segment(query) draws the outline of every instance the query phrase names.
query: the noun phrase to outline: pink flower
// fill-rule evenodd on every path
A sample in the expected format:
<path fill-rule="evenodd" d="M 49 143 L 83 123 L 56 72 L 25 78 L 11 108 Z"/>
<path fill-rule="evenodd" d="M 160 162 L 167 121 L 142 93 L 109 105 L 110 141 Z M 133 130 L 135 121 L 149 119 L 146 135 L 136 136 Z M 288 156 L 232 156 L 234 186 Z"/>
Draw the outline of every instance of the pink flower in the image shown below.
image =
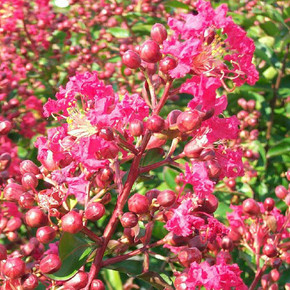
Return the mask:
<path fill-rule="evenodd" d="M 246 81 L 250 84 L 254 84 L 258 79 L 258 74 L 252 62 L 253 55 L 255 48 L 254 43 L 239 26 L 234 23 L 231 17 L 227 17 L 227 6 L 223 4 L 215 10 L 211 6 L 210 2 L 199 0 L 196 4 L 197 15 L 185 14 L 181 15 L 182 19 L 180 20 L 169 18 L 168 24 L 174 32 L 173 36 L 164 42 L 163 53 L 172 55 L 178 59 L 178 66 L 169 72 L 172 78 L 179 78 L 184 77 L 187 73 L 191 73 L 195 75 L 203 75 L 212 76 L 220 79 L 225 87 L 224 79 L 231 79 L 235 85 L 241 86 Z"/>
<path fill-rule="evenodd" d="M 196 227 L 199 227 L 204 224 L 204 220 L 201 218 L 197 217 L 193 215 L 193 210 L 197 206 L 193 204 L 192 200 L 188 199 L 189 200 L 185 200 L 177 207 L 179 208 L 174 209 L 174 213 L 172 217 L 168 221 L 165 226 L 165 227 L 168 231 L 172 231 L 174 234 L 185 237 L 191 235 Z"/>
<path fill-rule="evenodd" d="M 181 177 L 183 181 L 184 182 L 192 185 L 195 193 L 198 196 L 202 198 L 206 197 L 208 194 L 213 192 L 214 186 L 215 183 L 209 179 L 207 170 L 204 162 L 199 162 L 193 161 L 192 163 L 192 167 L 190 167 L 187 163 L 186 166 L 185 173 Z"/>
<path fill-rule="evenodd" d="M 229 290 L 233 287 L 238 290 L 246 290 L 247 288 L 240 277 L 241 271 L 236 263 L 231 265 L 223 263 L 218 264 L 211 266 L 205 261 L 199 264 L 195 262 L 191 264 L 187 274 L 186 285 L 186 289 L 193 290 L 197 287 L 203 286 L 207 289 L 214 290 L 221 290 L 219 289 Z"/>

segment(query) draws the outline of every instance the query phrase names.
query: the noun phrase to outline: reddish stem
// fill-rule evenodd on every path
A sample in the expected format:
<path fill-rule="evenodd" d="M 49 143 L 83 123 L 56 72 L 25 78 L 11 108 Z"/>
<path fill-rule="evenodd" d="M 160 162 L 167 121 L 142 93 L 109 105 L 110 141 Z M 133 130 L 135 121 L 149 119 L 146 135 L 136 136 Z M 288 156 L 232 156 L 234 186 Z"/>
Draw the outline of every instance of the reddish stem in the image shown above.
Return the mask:
<path fill-rule="evenodd" d="M 95 241 L 95 242 L 98 246 L 102 245 L 103 241 L 103 239 L 99 237 L 93 232 L 86 227 L 85 226 L 82 230 L 83 233 L 88 236 L 91 240 Z"/>
<path fill-rule="evenodd" d="M 169 95 L 169 90 L 172 84 L 172 80 L 171 80 L 167 82 L 162 96 L 157 106 L 154 110 L 154 114 L 159 114 L 159 113 L 163 107 L 167 100 Z"/>

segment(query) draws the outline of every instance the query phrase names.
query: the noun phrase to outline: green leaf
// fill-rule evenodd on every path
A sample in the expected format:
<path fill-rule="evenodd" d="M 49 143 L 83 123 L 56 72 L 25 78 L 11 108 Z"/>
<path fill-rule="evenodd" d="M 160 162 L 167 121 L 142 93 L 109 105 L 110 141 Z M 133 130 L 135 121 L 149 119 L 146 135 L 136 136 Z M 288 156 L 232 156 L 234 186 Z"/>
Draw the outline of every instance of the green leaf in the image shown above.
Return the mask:
<path fill-rule="evenodd" d="M 71 210 L 76 206 L 78 202 L 75 196 L 76 195 L 69 195 L 66 200 L 66 202 L 70 210 Z"/>
<path fill-rule="evenodd" d="M 277 36 L 279 33 L 280 32 L 277 26 L 271 21 L 267 21 L 263 23 L 260 23 L 260 26 L 268 35 L 273 36 Z"/>
<path fill-rule="evenodd" d="M 170 168 L 166 167 L 167 168 L 164 168 L 163 174 L 164 180 L 169 187 L 170 189 L 175 190 L 176 186 L 175 178 L 178 174 L 178 172 Z"/>
<path fill-rule="evenodd" d="M 117 290 L 121 290 L 123 289 L 121 277 L 119 272 L 111 269 L 104 269 L 103 271 L 104 279 L 111 285 L 112 289 Z"/>
<path fill-rule="evenodd" d="M 162 160 L 163 159 L 164 151 L 162 148 L 155 148 L 148 150 L 145 154 L 145 155 L 141 161 L 141 164 L 143 167 L 149 165 L 153 164 Z"/>
<path fill-rule="evenodd" d="M 151 285 L 155 287 L 156 289 L 160 289 L 161 290 L 165 288 L 169 289 L 173 289 L 173 288 L 169 286 L 173 283 L 169 284 L 162 278 L 162 276 L 157 273 L 152 271 L 150 271 L 141 274 L 135 277 L 138 278 L 147 282 Z"/>
<path fill-rule="evenodd" d="M 187 9 L 185 10 L 190 10 L 189 6 L 181 2 L 175 0 L 173 1 L 166 1 L 164 4 L 165 7 L 178 8 Z"/>
<path fill-rule="evenodd" d="M 286 138 L 281 141 L 277 143 L 269 149 L 268 153 L 267 154 L 267 158 L 271 158 L 277 156 L 285 154 L 290 152 L 290 138 Z"/>
<path fill-rule="evenodd" d="M 90 255 L 96 248 L 95 243 L 87 238 L 86 236 L 81 233 L 76 234 L 72 234 L 65 232 L 62 236 L 60 240 L 59 247 L 59 255 L 62 262 L 62 266 L 61 266 L 60 270 L 55 273 L 47 275 L 50 278 L 58 281 L 67 280 L 74 276 L 82 266 L 83 266 Z"/>
<path fill-rule="evenodd" d="M 112 27 L 108 29 L 107 28 L 107 32 L 111 33 L 114 37 L 119 38 L 125 38 L 130 36 L 130 33 L 128 29 L 126 29 L 118 27 Z"/>

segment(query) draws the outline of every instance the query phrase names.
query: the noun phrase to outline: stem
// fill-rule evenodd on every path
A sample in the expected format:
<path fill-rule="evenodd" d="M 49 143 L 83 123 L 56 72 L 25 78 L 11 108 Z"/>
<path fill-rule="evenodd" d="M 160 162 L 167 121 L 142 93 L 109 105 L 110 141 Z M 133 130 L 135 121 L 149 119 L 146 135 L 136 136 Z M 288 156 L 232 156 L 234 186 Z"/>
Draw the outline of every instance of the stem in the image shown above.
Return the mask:
<path fill-rule="evenodd" d="M 261 277 L 266 269 L 267 267 L 267 260 L 266 260 L 262 268 L 257 272 L 254 280 L 251 285 L 250 284 L 249 290 L 254 290 L 261 278 Z"/>
<path fill-rule="evenodd" d="M 143 71 L 145 77 L 148 84 L 150 94 L 151 98 L 151 100 L 152 108 L 155 109 L 157 101 L 154 87 L 152 83 L 151 78 L 145 69 L 144 72 Z"/>
<path fill-rule="evenodd" d="M 168 96 L 169 90 L 172 84 L 173 80 L 171 80 L 167 82 L 162 96 L 157 106 L 154 110 L 154 114 L 159 114 L 159 113 L 166 102 L 168 98 Z M 154 109 L 154 106 L 153 107 Z"/>
<path fill-rule="evenodd" d="M 102 245 L 103 241 L 102 238 L 99 237 L 93 232 L 86 227 L 83 227 L 82 232 L 86 235 L 92 240 L 96 242 L 95 243 L 99 246 Z"/>
<path fill-rule="evenodd" d="M 136 180 L 139 175 L 139 167 L 142 156 L 150 139 L 151 134 L 148 129 L 144 136 L 140 150 L 138 154 L 134 157 L 129 173 L 128 177 L 126 181 L 122 192 L 119 196 L 115 208 L 111 217 L 104 231 L 103 236 L 103 243 L 97 251 L 96 256 L 91 267 L 89 274 L 89 280 L 87 285 L 85 289 L 88 290 L 91 283 L 94 278 L 99 272 L 102 265 L 102 261 L 107 245 L 111 238 L 114 233 L 119 221 L 119 216 L 122 212 L 123 209 L 130 194 L 132 187 Z"/>
<path fill-rule="evenodd" d="M 159 246 L 164 244 L 167 241 L 164 239 L 162 239 L 154 243 L 135 250 L 126 254 L 108 259 L 102 262 L 102 267 L 120 262 L 128 259 L 134 256 L 138 255 L 151 248 Z"/>

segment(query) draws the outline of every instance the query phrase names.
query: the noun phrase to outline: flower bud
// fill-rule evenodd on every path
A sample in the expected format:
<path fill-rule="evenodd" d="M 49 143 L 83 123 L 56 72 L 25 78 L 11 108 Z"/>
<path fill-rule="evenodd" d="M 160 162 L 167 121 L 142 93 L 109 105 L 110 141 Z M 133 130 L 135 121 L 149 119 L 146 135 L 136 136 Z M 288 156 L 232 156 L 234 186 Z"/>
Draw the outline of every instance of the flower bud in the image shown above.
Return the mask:
<path fill-rule="evenodd" d="M 286 195 L 285 199 L 285 203 L 289 206 L 290 206 L 290 193 Z"/>
<path fill-rule="evenodd" d="M 29 275 L 25 275 L 21 280 L 21 284 L 24 290 L 26 290 L 35 289 L 38 285 L 38 277 L 36 275 L 32 274 L 27 274 Z"/>
<path fill-rule="evenodd" d="M 4 197 L 9 201 L 18 201 L 21 195 L 24 193 L 25 189 L 20 185 L 16 183 L 13 182 L 9 184 L 4 188 Z"/>
<path fill-rule="evenodd" d="M 199 158 L 202 151 L 203 151 L 203 147 L 199 144 L 198 140 L 194 139 L 193 139 L 188 143 L 186 144 L 183 151 L 186 157 L 191 158 Z"/>
<path fill-rule="evenodd" d="M 61 218 L 62 225 L 62 229 L 64 232 L 68 232 L 72 234 L 78 233 L 78 232 L 82 230 L 83 226 L 82 218 L 80 214 L 74 211 L 71 211 L 65 215 Z"/>
<path fill-rule="evenodd" d="M 122 61 L 124 65 L 132 69 L 136 69 L 140 67 L 141 63 L 141 59 L 139 55 L 135 51 L 129 50 L 125 52 L 122 57 Z"/>
<path fill-rule="evenodd" d="M 105 286 L 103 282 L 102 281 L 98 279 L 94 279 L 91 284 L 90 289 L 91 290 L 105 290 Z"/>
<path fill-rule="evenodd" d="M 0 220 L 0 233 L 5 229 L 8 222 L 8 218 L 4 217 L 1 217 Z"/>
<path fill-rule="evenodd" d="M 148 190 L 150 191 L 146 192 L 145 196 L 146 196 L 149 202 L 149 204 L 151 204 L 153 199 L 157 199 L 158 194 L 159 196 L 160 190 L 155 189 L 151 189 L 153 190 Z"/>
<path fill-rule="evenodd" d="M 175 289 L 178 290 L 182 290 L 187 289 L 187 280 L 188 274 L 184 272 L 184 273 L 181 274 L 177 277 L 176 278 L 174 282 Z"/>
<path fill-rule="evenodd" d="M 108 128 L 102 128 L 99 133 L 99 137 L 100 137 L 106 140 L 106 141 L 110 141 L 114 140 L 114 136 L 113 132 L 111 128 L 107 127 Z"/>
<path fill-rule="evenodd" d="M 1 244 L 0 245 L 0 261 L 8 259 L 7 258 L 7 251 L 5 246 Z"/>
<path fill-rule="evenodd" d="M 23 176 L 21 181 L 24 188 L 28 190 L 31 189 L 35 189 L 38 185 L 38 180 L 36 176 L 32 173 L 25 173 Z"/>
<path fill-rule="evenodd" d="M 160 132 L 164 129 L 165 125 L 165 122 L 163 118 L 158 115 L 154 115 L 150 117 L 149 117 L 147 121 L 147 127 L 150 131 L 155 132 L 155 133 Z"/>
<path fill-rule="evenodd" d="M 19 198 L 18 202 L 20 206 L 21 207 L 25 209 L 31 209 L 33 206 L 35 201 L 34 197 L 31 193 L 27 192 L 26 192 L 22 194 Z"/>
<path fill-rule="evenodd" d="M 221 247 L 225 250 L 227 250 L 232 251 L 233 247 L 233 242 L 228 236 L 224 236 L 226 237 L 223 237 L 221 244 Z"/>
<path fill-rule="evenodd" d="M 44 226 L 47 224 L 48 220 L 47 216 L 43 211 L 38 208 L 33 208 L 28 211 L 25 216 L 25 221 L 28 226 L 33 227 L 39 227 Z"/>
<path fill-rule="evenodd" d="M 205 162 L 207 168 L 208 176 L 210 179 L 215 181 L 216 180 L 219 178 L 221 171 L 221 167 L 217 160 L 209 160 Z"/>
<path fill-rule="evenodd" d="M 174 191 L 170 190 L 165 190 L 163 191 L 162 191 L 158 194 L 157 199 L 158 204 L 164 207 L 168 207 L 172 206 L 175 202 L 176 198 L 176 195 Z"/>
<path fill-rule="evenodd" d="M 25 273 L 25 263 L 19 258 L 9 258 L 6 262 L 3 267 L 3 271 L 4 275 L 12 279 L 16 279 L 24 275 Z"/>
<path fill-rule="evenodd" d="M 44 227 L 39 228 L 36 233 L 36 237 L 38 240 L 40 242 L 45 244 L 50 242 L 54 240 L 56 236 L 56 230 L 53 228 L 48 226 L 44 226 Z"/>
<path fill-rule="evenodd" d="M 8 222 L 6 227 L 4 231 L 13 232 L 20 228 L 22 224 L 22 220 L 18 217 L 12 217 Z"/>
<path fill-rule="evenodd" d="M 50 274 L 55 272 L 59 270 L 61 266 L 62 263 L 58 255 L 54 254 L 50 254 L 46 256 L 40 261 L 39 270 L 44 274 Z"/>
<path fill-rule="evenodd" d="M 135 213 L 138 214 L 143 214 L 148 212 L 149 210 L 149 205 L 150 205 L 148 200 L 147 197 L 137 193 L 138 194 L 134 194 L 128 201 L 128 207 L 130 211 Z"/>
<path fill-rule="evenodd" d="M 167 31 L 164 25 L 160 24 L 161 23 L 155 23 L 151 29 L 151 38 L 159 44 L 162 44 L 165 39 L 166 41 L 167 35 Z"/>
<path fill-rule="evenodd" d="M 138 223 L 138 217 L 135 213 L 131 212 L 127 212 L 123 214 L 120 220 L 121 223 L 124 228 L 131 228 L 135 227 Z"/>
<path fill-rule="evenodd" d="M 204 148 L 200 154 L 199 159 L 200 157 L 200 160 L 204 161 L 208 161 L 213 159 L 215 156 L 215 151 L 211 148 Z"/>
<path fill-rule="evenodd" d="M 201 125 L 202 119 L 201 121 L 200 113 L 196 110 L 192 110 L 194 111 L 187 111 L 183 112 L 179 115 L 177 119 L 177 123 L 178 129 L 182 132 L 190 132 L 199 128 Z"/>
<path fill-rule="evenodd" d="M 150 63 L 155 63 L 159 61 L 162 57 L 162 55 L 160 51 L 160 48 L 157 42 L 153 40 L 148 40 L 144 42 L 140 49 L 140 56 L 143 61 Z"/>
<path fill-rule="evenodd" d="M 270 272 L 270 276 L 273 281 L 275 282 L 279 281 L 280 277 L 280 272 L 276 269 L 272 269 Z"/>
<path fill-rule="evenodd" d="M 167 74 L 168 74 L 169 71 L 173 69 L 177 66 L 177 61 L 171 57 L 166 56 L 166 57 L 161 60 L 159 64 L 159 68 L 162 73 Z"/>
<path fill-rule="evenodd" d="M 104 205 L 98 202 L 92 202 L 94 203 L 90 203 L 85 211 L 85 218 L 92 221 L 96 221 L 103 217 L 105 213 L 105 209 Z"/>
<path fill-rule="evenodd" d="M 129 126 L 129 130 L 131 134 L 131 135 L 137 137 L 142 135 L 144 130 L 144 126 L 142 121 L 137 119 L 136 119 L 132 121 Z"/>
<path fill-rule="evenodd" d="M 254 199 L 250 198 L 249 198 L 245 200 L 244 200 L 242 205 L 244 214 L 247 214 L 255 216 L 260 214 L 260 208 L 258 204 Z"/>
<path fill-rule="evenodd" d="M 7 121 L 4 121 L 0 122 L 0 135 L 7 135 L 10 131 L 12 128 L 12 124 L 11 122 L 6 120 Z"/>
<path fill-rule="evenodd" d="M 275 188 L 275 192 L 276 196 L 280 199 L 284 199 L 286 197 L 287 193 L 288 193 L 286 188 L 284 186 L 280 185 Z"/>
<path fill-rule="evenodd" d="M 27 160 L 25 160 L 20 163 L 20 171 L 23 176 L 26 173 L 32 173 L 36 175 L 40 174 L 40 171 L 37 165 L 32 162 L 33 161 Z"/>
<path fill-rule="evenodd" d="M 264 244 L 263 250 L 263 254 L 269 257 L 270 258 L 272 258 L 276 256 L 277 255 L 277 251 L 276 247 L 272 244 L 266 244 L 265 246 Z"/>
<path fill-rule="evenodd" d="M 272 211 L 275 205 L 275 201 L 271 198 L 266 198 L 264 202 L 264 206 L 265 210 L 270 211 Z"/>
<path fill-rule="evenodd" d="M 88 275 L 87 273 L 83 271 L 79 271 L 74 277 L 69 280 L 65 282 L 63 286 L 64 286 L 66 290 L 67 287 L 73 287 L 73 289 L 83 289 L 87 285 L 88 279 Z"/>
<path fill-rule="evenodd" d="M 4 171 L 4 170 L 8 169 L 11 163 L 11 155 L 8 153 L 4 153 L 0 155 L 0 171 Z"/>
<path fill-rule="evenodd" d="M 205 212 L 211 214 L 215 212 L 217 210 L 218 206 L 218 200 L 216 196 L 212 194 L 209 194 L 203 202 L 202 206 L 199 209 L 199 211 Z"/>
<path fill-rule="evenodd" d="M 189 267 L 191 263 L 195 262 L 200 263 L 202 256 L 201 252 L 195 247 L 191 248 L 179 251 L 178 255 L 178 259 L 179 261 L 183 266 L 187 268 Z"/>

